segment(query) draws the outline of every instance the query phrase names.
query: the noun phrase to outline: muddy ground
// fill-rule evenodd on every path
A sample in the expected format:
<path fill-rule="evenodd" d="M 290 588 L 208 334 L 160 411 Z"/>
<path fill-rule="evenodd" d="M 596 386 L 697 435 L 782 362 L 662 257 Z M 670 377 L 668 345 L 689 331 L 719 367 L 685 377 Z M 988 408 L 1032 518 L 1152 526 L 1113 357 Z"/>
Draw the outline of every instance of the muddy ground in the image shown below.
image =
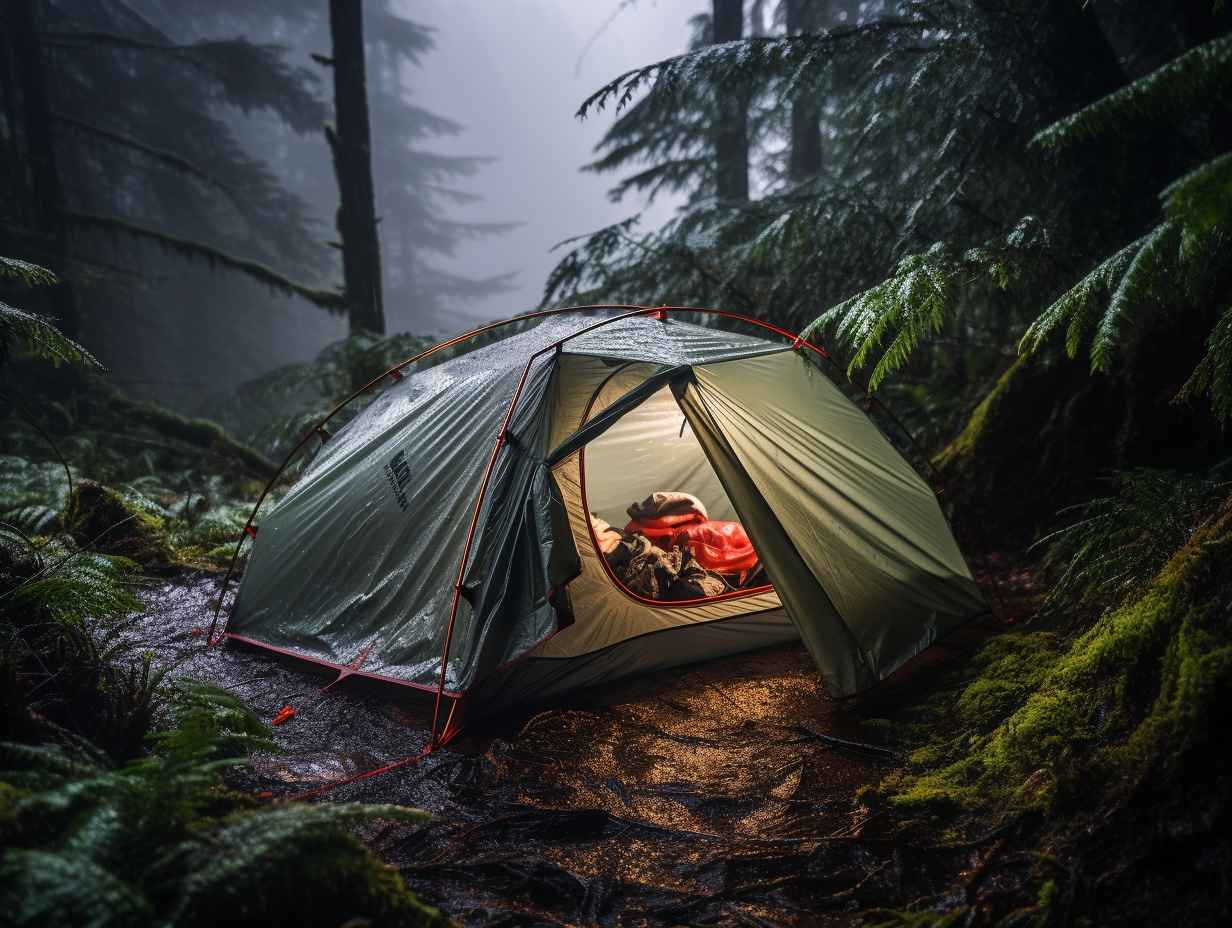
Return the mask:
<path fill-rule="evenodd" d="M 370 829 L 365 838 L 421 895 L 463 924 L 658 923 L 717 924 L 844 924 L 871 905 L 902 904 L 930 888 L 931 871 L 970 865 L 964 856 L 929 854 L 877 836 L 877 813 L 855 803 L 857 787 L 880 780 L 895 760 L 828 742 L 819 734 L 868 743 L 878 740 L 847 707 L 826 697 L 807 652 L 797 644 L 629 680 L 491 723 L 422 761 L 330 792 L 311 801 L 382 801 L 414 805 L 435 815 L 428 824 Z M 332 674 L 235 644 L 207 648 L 201 630 L 208 627 L 218 580 L 194 575 L 160 583 L 145 593 L 149 609 L 129 631 L 162 662 L 175 663 L 175 675 L 207 680 L 237 693 L 268 721 L 289 704 L 297 715 L 274 730 L 284 753 L 258 757 L 234 785 L 277 801 L 420 752 L 427 738 L 429 698 L 353 677 L 325 691 Z"/>

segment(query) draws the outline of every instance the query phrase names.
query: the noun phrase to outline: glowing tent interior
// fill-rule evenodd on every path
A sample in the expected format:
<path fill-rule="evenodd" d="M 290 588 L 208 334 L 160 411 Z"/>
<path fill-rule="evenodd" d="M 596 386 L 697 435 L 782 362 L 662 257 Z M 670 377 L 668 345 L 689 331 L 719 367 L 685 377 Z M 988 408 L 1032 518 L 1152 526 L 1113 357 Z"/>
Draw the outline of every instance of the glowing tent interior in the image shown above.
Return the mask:
<path fill-rule="evenodd" d="M 598 318 L 578 311 L 547 311 L 535 327 L 418 372 L 391 371 L 370 406 L 325 442 L 302 476 L 263 521 L 226 630 L 227 637 L 355 673 L 437 693 L 432 743 L 449 738 L 466 718 L 610 679 L 802 638 L 832 694 L 847 695 L 870 687 L 950 629 L 987 609 L 931 490 L 870 420 L 818 369 L 815 346 L 765 323 L 754 323 L 789 340 L 757 338 L 685 322 L 689 314 L 735 315 L 680 307 L 610 307 L 618 312 Z M 621 527 L 625 509 L 657 491 L 686 493 L 696 501 L 667 513 L 672 530 L 655 536 L 651 566 L 670 593 L 647 595 L 605 550 L 618 544 L 646 553 L 640 522 Z M 721 558 L 707 561 L 701 545 L 724 531 L 742 559 L 739 572 L 723 573 Z M 687 563 L 700 587 L 676 587 L 673 570 Z"/>

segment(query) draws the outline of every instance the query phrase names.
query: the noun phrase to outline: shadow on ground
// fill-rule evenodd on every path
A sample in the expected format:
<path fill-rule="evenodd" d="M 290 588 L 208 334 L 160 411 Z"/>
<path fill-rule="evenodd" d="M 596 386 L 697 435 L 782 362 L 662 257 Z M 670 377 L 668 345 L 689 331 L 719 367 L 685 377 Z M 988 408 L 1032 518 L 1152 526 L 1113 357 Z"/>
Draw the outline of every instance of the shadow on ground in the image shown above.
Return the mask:
<path fill-rule="evenodd" d="M 853 801 L 858 786 L 878 780 L 888 769 L 886 757 L 837 746 L 822 735 L 868 742 L 856 719 L 822 692 L 813 663 L 801 646 L 785 646 L 614 684 L 552 706 L 495 720 L 420 762 L 334 790 L 314 801 L 382 801 L 414 805 L 435 814 L 429 824 L 368 829 L 365 838 L 425 898 L 467 925 L 664 922 L 698 924 L 843 924 L 855 910 L 904 899 L 904 868 L 920 878 L 909 851 L 875 835 L 877 815 Z M 204 640 L 217 590 L 217 579 L 192 576 L 161 583 L 145 593 L 148 609 L 131 631 L 178 675 L 207 680 L 238 694 L 268 721 L 287 704 L 297 715 L 274 730 L 284 753 L 258 757 L 233 785 L 277 798 L 294 795 L 419 752 L 426 741 L 430 698 L 353 677 L 323 692 L 332 675 L 241 646 L 206 647 Z"/>

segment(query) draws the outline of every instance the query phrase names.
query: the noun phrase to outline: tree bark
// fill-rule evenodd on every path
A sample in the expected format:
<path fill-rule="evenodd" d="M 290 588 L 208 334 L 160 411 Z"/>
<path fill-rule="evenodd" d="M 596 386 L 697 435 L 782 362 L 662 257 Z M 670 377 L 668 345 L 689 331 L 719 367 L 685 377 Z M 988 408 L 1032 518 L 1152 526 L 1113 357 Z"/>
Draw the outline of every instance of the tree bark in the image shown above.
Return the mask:
<path fill-rule="evenodd" d="M 740 88 L 718 87 L 714 131 L 714 142 L 716 169 L 716 195 L 720 201 L 745 202 L 749 197 L 748 171 L 749 167 L 748 119 L 749 98 L 747 92 Z M 743 0 L 713 0 L 713 44 L 740 40 L 743 35 Z"/>
<path fill-rule="evenodd" d="M 366 85 L 365 51 L 361 0 L 330 0 L 330 20 L 333 54 L 336 130 L 326 126 L 326 137 L 330 146 L 340 197 L 336 220 L 342 248 L 345 296 L 351 332 L 385 333 L 380 254 L 371 163 L 371 136 Z"/>
<path fill-rule="evenodd" d="M 810 90 L 797 95 L 791 104 L 790 125 L 789 178 L 796 183 L 815 177 L 820 173 L 822 156 L 820 124 L 821 108 L 816 92 Z M 823 0 L 786 0 L 786 29 L 789 36 L 817 30 L 821 20 Z"/>
<path fill-rule="evenodd" d="M 13 127 L 14 145 L 18 145 L 18 134 L 24 135 L 26 171 L 31 211 L 28 224 L 34 253 L 26 255 L 51 265 L 53 270 L 68 253 L 68 235 L 63 210 L 62 192 L 53 143 L 50 109 L 46 94 L 43 53 L 39 42 L 37 0 L 15 0 L 10 6 L 8 23 L 12 38 L 11 44 L 21 105 L 21 128 Z M 59 328 L 71 338 L 79 337 L 80 324 L 73 292 L 68 282 L 62 278 L 60 283 L 47 292 Z"/>

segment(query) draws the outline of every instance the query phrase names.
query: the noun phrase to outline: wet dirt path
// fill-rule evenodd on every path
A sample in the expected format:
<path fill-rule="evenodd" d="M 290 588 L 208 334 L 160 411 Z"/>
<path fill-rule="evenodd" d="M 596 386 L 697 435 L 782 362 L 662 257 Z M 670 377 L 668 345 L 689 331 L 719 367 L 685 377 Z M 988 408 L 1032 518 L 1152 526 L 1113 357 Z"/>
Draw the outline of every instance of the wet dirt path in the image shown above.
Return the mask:
<path fill-rule="evenodd" d="M 564 703 L 496 720 L 419 763 L 331 791 L 319 801 L 393 801 L 426 809 L 436 817 L 425 825 L 371 828 L 364 836 L 383 858 L 396 865 L 416 892 L 464 924 L 688 923 L 693 924 L 842 924 L 854 902 L 842 900 L 843 886 L 858 884 L 876 865 L 858 835 L 864 819 L 851 800 L 858 786 L 878 780 L 888 769 L 883 759 L 826 745 L 817 733 L 864 741 L 870 737 L 820 690 L 814 665 L 801 646 L 785 646 L 627 681 L 574 696 Z M 157 584 L 144 594 L 149 609 L 128 632 L 179 676 L 207 680 L 240 695 L 267 721 L 288 703 L 298 714 L 275 730 L 283 754 L 257 757 L 235 786 L 280 797 L 304 791 L 418 752 L 425 743 L 430 702 L 422 696 L 352 678 L 323 692 L 333 675 L 238 645 L 207 648 L 199 629 L 208 628 L 218 581 L 197 576 Z M 828 891 L 826 881 L 850 870 Z"/>

